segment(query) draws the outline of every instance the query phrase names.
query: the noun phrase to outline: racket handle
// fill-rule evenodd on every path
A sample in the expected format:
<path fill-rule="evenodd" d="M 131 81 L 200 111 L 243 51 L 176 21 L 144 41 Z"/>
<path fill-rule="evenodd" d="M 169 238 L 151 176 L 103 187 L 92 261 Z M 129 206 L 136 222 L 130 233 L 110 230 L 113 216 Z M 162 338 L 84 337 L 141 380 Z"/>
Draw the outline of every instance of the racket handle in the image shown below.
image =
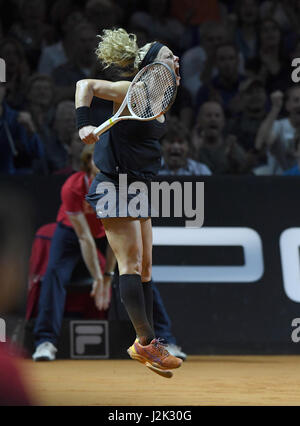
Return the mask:
<path fill-rule="evenodd" d="M 98 127 L 95 130 L 94 128 L 93 134 L 98 137 L 114 125 L 119 120 L 115 120 L 112 118 L 110 118 Z"/>

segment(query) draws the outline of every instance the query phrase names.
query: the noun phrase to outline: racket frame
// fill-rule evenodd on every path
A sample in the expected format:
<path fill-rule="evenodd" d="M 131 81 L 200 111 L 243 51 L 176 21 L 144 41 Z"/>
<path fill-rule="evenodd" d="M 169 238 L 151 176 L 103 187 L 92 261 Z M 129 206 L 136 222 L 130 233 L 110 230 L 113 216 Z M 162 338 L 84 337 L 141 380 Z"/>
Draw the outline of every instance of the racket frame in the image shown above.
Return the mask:
<path fill-rule="evenodd" d="M 146 72 L 146 70 L 156 64 L 162 65 L 166 67 L 172 75 L 174 80 L 174 84 L 176 85 L 176 77 L 174 72 L 168 65 L 160 61 L 156 61 L 147 65 L 140 70 L 136 75 L 130 85 L 125 96 L 121 105 L 118 110 L 114 115 L 99 126 L 95 130 L 94 128 L 93 134 L 98 137 L 105 132 L 111 128 L 112 126 L 121 121 L 126 120 L 150 121 L 158 118 L 166 112 L 172 105 L 176 97 L 177 87 L 173 98 L 172 102 L 169 103 L 168 107 L 161 111 L 160 113 L 150 117 L 144 118 L 138 117 L 132 110 L 129 104 L 129 95 L 131 87 L 133 86 L 142 74 Z M 132 115 L 128 116 L 122 116 L 120 115 L 126 107 L 127 106 Z"/>

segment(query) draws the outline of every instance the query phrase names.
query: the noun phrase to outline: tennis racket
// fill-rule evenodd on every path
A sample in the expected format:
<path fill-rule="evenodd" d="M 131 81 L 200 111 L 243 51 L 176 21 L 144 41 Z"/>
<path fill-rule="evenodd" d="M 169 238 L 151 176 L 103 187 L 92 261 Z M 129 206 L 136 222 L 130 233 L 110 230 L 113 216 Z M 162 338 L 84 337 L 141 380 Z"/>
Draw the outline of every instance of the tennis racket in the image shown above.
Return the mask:
<path fill-rule="evenodd" d="M 161 62 L 154 62 L 141 69 L 134 78 L 129 87 L 126 95 L 120 107 L 114 116 L 107 120 L 93 131 L 94 135 L 99 136 L 117 123 L 124 120 L 131 120 L 148 121 L 156 119 L 167 111 L 172 105 L 175 100 L 177 91 L 176 79 L 175 74 L 169 66 Z M 127 107 L 131 115 L 127 116 L 121 116 L 121 112 Z"/>

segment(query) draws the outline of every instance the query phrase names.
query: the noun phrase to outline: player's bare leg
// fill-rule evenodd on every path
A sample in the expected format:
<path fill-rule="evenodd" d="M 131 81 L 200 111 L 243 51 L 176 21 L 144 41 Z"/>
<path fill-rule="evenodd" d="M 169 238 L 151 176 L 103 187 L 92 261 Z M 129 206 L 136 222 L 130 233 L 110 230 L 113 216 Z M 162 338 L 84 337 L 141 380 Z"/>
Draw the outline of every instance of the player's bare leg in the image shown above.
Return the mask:
<path fill-rule="evenodd" d="M 108 240 L 114 252 L 117 259 L 120 273 L 120 291 L 122 299 L 136 332 L 138 338 L 128 350 L 128 354 L 134 359 L 144 364 L 152 371 L 164 377 L 172 377 L 171 369 L 180 367 L 182 361 L 168 353 L 161 343 L 155 338 L 151 323 L 147 317 L 145 308 L 144 297 L 141 280 L 142 272 L 142 264 L 147 265 L 148 261 L 142 261 L 144 250 L 142 240 L 142 227 L 139 220 L 134 220 L 127 218 L 118 218 L 116 219 L 102 219 Z M 143 278 L 152 279 L 145 275 L 145 267 Z M 121 279 L 122 281 L 122 290 L 121 287 Z"/>

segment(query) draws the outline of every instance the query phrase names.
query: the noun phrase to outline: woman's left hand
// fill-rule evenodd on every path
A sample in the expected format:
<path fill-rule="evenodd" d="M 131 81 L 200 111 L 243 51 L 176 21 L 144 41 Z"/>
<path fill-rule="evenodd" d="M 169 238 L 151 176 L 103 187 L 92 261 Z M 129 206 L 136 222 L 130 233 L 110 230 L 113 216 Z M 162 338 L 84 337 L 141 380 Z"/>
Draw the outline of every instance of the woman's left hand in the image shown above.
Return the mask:
<path fill-rule="evenodd" d="M 79 130 L 79 136 L 82 141 L 86 144 L 93 144 L 97 142 L 98 141 L 98 137 L 94 135 L 93 131 L 94 131 L 96 127 L 92 126 L 89 125 L 84 127 Z"/>

